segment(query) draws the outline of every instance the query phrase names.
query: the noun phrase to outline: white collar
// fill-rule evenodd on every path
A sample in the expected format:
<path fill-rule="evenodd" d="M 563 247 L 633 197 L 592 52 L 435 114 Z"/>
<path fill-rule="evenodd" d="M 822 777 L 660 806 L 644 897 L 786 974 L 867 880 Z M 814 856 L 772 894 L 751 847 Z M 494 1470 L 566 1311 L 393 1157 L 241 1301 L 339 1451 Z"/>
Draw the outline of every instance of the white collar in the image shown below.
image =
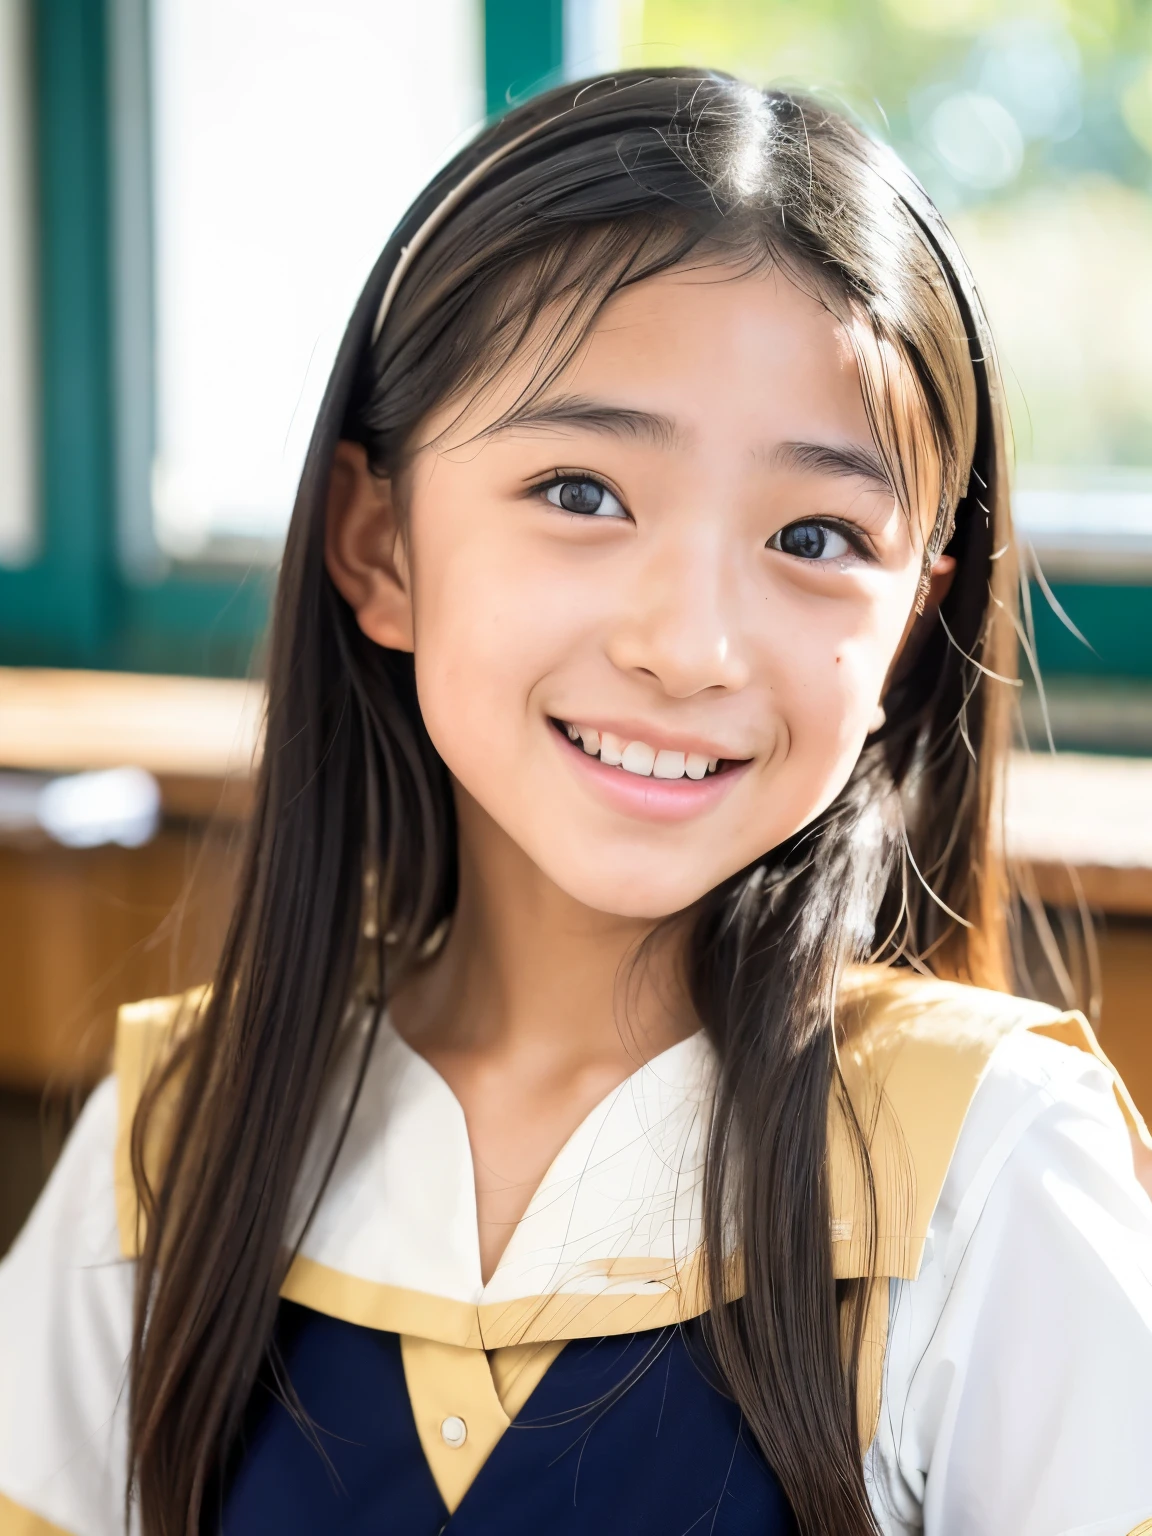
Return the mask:
<path fill-rule="evenodd" d="M 461 1105 L 440 1073 L 400 1037 L 387 1019 L 383 1021 L 342 1149 L 283 1293 L 319 1309 L 358 1319 L 420 1319 L 418 1332 L 454 1341 L 486 1321 L 535 1316 L 543 1298 L 572 1298 L 564 1313 L 585 1312 L 578 1298 L 642 1299 L 646 1317 L 654 1300 L 676 1293 L 701 1244 L 703 1170 L 714 1076 L 714 1052 L 703 1030 L 661 1052 L 602 1099 L 558 1152 L 486 1284 L 482 1281 L 472 1151 Z M 327 1114 L 319 1127 L 318 1147 L 330 1140 L 333 1122 Z M 344 1095 L 332 1094 L 333 1114 Z M 559 1326 L 553 1305 L 549 1327 Z"/>
<path fill-rule="evenodd" d="M 700 1247 L 703 1165 L 716 1061 L 702 1032 L 664 1052 L 631 1076 L 593 1110 L 554 1160 L 487 1287 L 481 1282 L 472 1162 L 462 1109 L 441 1077 L 385 1023 L 333 1178 L 282 1289 L 287 1298 L 368 1326 L 476 1347 L 637 1331 L 696 1316 L 707 1307 Z M 838 1058 L 853 1117 L 868 1138 L 873 1179 L 862 1182 L 859 1156 L 839 1090 L 830 1097 L 828 1157 L 834 1271 L 839 1279 L 875 1274 L 916 1278 L 931 1218 L 973 1096 L 1001 1039 L 1024 1027 L 1100 1055 L 1084 1019 L 1000 994 L 873 966 L 846 975 L 841 997 L 845 1033 Z M 119 1015 L 116 1054 L 119 1100 L 115 1187 L 122 1251 L 137 1254 L 143 1223 L 130 1159 L 135 1109 L 144 1083 L 181 1031 L 193 1026 L 207 992 L 125 1006 Z M 723 1279 L 726 1296 L 742 1292 L 736 1246 Z M 1116 1094 L 1136 1133 L 1148 1136 L 1122 1084 Z M 330 1142 L 338 1090 L 330 1098 L 318 1145 Z"/>
<path fill-rule="evenodd" d="M 681 1266 L 700 1247 L 703 1167 L 714 1075 L 714 1053 L 703 1030 L 660 1053 L 601 1100 L 567 1141 L 544 1176 L 487 1285 L 482 1282 L 472 1156 L 463 1109 L 444 1079 L 384 1019 L 340 1157 L 300 1251 L 305 1260 L 373 1284 L 480 1307 L 555 1294 L 641 1294 L 672 1266 Z"/>

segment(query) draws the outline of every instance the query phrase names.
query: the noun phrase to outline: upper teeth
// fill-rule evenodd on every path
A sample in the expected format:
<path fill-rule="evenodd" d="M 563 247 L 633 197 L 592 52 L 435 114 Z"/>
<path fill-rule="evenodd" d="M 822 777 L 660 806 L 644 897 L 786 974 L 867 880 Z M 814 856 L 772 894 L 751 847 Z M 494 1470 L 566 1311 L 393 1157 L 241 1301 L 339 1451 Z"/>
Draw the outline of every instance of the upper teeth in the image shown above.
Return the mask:
<path fill-rule="evenodd" d="M 686 776 L 696 780 L 717 771 L 719 760 L 697 753 L 688 753 L 667 749 L 658 750 L 639 740 L 628 741 L 612 733 L 566 723 L 565 729 L 572 742 L 581 741 L 585 752 L 591 755 L 598 755 L 602 763 L 619 767 L 634 774 L 672 780 Z"/>

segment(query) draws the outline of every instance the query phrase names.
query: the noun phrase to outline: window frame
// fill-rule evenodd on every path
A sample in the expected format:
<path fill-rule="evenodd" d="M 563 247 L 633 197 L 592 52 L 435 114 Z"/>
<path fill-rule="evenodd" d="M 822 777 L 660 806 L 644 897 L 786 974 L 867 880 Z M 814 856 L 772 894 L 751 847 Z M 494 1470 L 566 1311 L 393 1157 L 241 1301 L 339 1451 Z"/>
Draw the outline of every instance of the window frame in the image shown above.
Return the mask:
<path fill-rule="evenodd" d="M 133 461 L 131 434 L 150 431 L 149 422 L 124 418 L 125 369 L 141 399 L 149 393 L 149 337 L 127 336 L 117 304 L 118 284 L 150 282 L 150 250 L 140 244 L 140 178 L 147 180 L 147 113 L 138 113 L 137 126 L 111 117 L 117 24 L 128 14 L 146 18 L 146 0 L 28 0 L 35 160 L 40 522 L 37 556 L 21 569 L 0 568 L 0 663 L 217 675 L 245 675 L 266 622 L 275 570 L 179 564 L 151 569 L 138 503 L 146 506 L 147 489 L 126 484 L 122 466 Z M 1061 579 L 1051 590 L 1074 623 L 1098 643 L 1096 651 L 1079 643 L 1034 587 L 1032 606 L 1044 674 L 1152 680 L 1152 583 Z M 490 115 L 563 76 L 564 0 L 484 0 L 486 102 Z M 123 173 L 126 141 L 138 196 L 114 183 L 114 156 Z M 124 254 L 124 221 L 135 226 L 137 244 Z"/>
<path fill-rule="evenodd" d="M 28 0 L 36 226 L 36 292 L 40 437 L 38 458 L 40 497 L 37 555 L 26 567 L 0 570 L 0 664 L 243 676 L 265 619 L 274 573 L 176 567 L 154 581 L 135 577 L 123 562 L 116 490 L 118 440 L 113 252 L 112 127 L 109 118 L 109 0 Z"/>

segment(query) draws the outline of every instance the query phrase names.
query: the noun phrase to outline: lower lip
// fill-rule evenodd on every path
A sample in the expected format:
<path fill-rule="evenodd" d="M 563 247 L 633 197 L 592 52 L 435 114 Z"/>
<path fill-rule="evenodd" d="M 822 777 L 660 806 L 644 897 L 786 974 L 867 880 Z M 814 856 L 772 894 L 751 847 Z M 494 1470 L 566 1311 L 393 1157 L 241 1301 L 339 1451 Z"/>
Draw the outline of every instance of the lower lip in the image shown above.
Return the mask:
<path fill-rule="evenodd" d="M 621 768 L 603 764 L 598 757 L 585 753 L 581 746 L 550 726 L 558 746 L 581 778 L 616 810 L 635 817 L 655 822 L 670 823 L 685 821 L 708 811 L 721 801 L 744 774 L 750 763 L 735 764 L 697 781 L 686 777 L 670 780 L 635 774 Z"/>

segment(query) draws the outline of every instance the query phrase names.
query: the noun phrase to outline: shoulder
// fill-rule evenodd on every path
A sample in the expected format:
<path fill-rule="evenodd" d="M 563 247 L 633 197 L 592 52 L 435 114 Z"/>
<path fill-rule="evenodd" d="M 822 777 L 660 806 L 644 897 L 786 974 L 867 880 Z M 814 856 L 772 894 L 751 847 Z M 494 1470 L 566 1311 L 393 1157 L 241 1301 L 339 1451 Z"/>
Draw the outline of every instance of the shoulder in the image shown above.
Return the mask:
<path fill-rule="evenodd" d="M 839 999 L 840 1060 L 847 1079 L 856 1088 L 899 1087 L 904 1076 L 935 1071 L 952 1082 L 980 1081 L 998 1048 L 1008 1039 L 1025 1035 L 1046 1040 L 1090 1056 L 1112 1072 L 1086 1019 L 1078 1011 L 1061 1011 L 1041 1002 L 971 985 L 924 976 L 905 969 L 863 965 L 848 971 Z M 1141 1122 L 1124 1088 L 1112 1073 L 1122 1109 L 1135 1128 Z M 1043 1049 L 1039 1054 L 1051 1061 L 1066 1059 Z"/>
<path fill-rule="evenodd" d="M 119 1402 L 131 1340 L 134 1268 L 122 1259 L 117 1226 L 113 1158 L 118 1112 L 117 1084 L 111 1077 L 92 1093 L 28 1222 L 0 1268 L 0 1526 L 9 1500 L 25 1519 L 18 1529 L 59 1528 L 83 1536 L 104 1536 L 118 1529 L 123 1502 L 123 1478 L 114 1475 L 122 1462 L 114 1450 L 124 1441 Z"/>
<path fill-rule="evenodd" d="M 1024 1103 L 1037 1111 L 1055 1096 L 1070 1096 L 1088 1113 L 1104 1116 L 1152 1149 L 1152 1138 L 1124 1083 L 1107 1058 L 1085 1016 L 1077 1011 L 1062 1011 L 1036 1001 L 968 985 L 870 967 L 851 972 L 844 992 L 841 1065 L 855 1105 L 876 1122 L 880 1100 L 914 1135 L 929 1120 L 935 1122 L 935 1141 L 953 1140 L 946 1171 L 951 1171 L 954 1156 L 979 1141 L 992 1125 L 1017 1115 Z"/>
<path fill-rule="evenodd" d="M 1124 1112 L 1123 1087 L 1105 1059 L 1089 1049 L 1073 1049 L 1047 1034 L 1029 1031 L 1010 1034 L 994 1052 L 967 1114 L 934 1212 L 927 1263 L 951 1277 L 981 1223 L 987 1229 L 1000 1219 L 1025 1225 L 1037 1219 L 1049 1222 L 1048 1241 L 1060 1245 L 1094 1241 L 1087 1235 L 1095 1226 L 1101 1259 L 1107 1256 L 1105 1209 L 1131 1208 L 1132 1219 L 1124 1224 L 1147 1237 L 1152 1235 L 1152 1207 L 1136 1179 L 1129 1123 Z"/>
<path fill-rule="evenodd" d="M 1031 1028 L 1006 1030 L 990 1053 L 960 1127 L 914 1274 L 892 1280 L 882 1406 L 869 1463 L 883 1530 L 909 1529 L 892 1512 L 936 1531 L 978 1531 L 988 1536 L 1081 1529 L 1121 1536 L 1152 1516 L 1152 1464 L 1147 1457 L 1146 1426 L 1152 1418 L 1152 1204 L 1134 1174 L 1126 1094 L 1081 1021 L 1057 1015 Z"/>
<path fill-rule="evenodd" d="M 41 1198 L 0 1270 L 6 1277 L 28 1250 L 53 1250 L 65 1237 L 69 1244 L 69 1259 L 100 1263 L 117 1254 L 112 1151 L 115 1143 L 118 1119 L 119 1095 L 115 1077 L 108 1077 L 92 1092 L 71 1132 Z"/>
<path fill-rule="evenodd" d="M 874 966 L 850 972 L 841 995 L 839 1061 L 847 1101 L 868 1148 L 877 1205 L 876 1259 L 881 1273 L 911 1279 L 918 1273 L 928 1233 L 948 1180 L 954 1187 L 973 1174 L 983 1145 L 998 1140 L 1006 1148 L 1054 1095 L 1069 1094 L 1082 1108 L 1090 1100 L 1111 1126 L 1148 1140 L 1143 1122 L 1083 1016 L 1010 995 Z M 843 1276 L 867 1271 L 867 1242 L 857 1213 L 865 1198 L 845 1115 L 834 1101 L 829 1129 L 834 1216 L 839 1218 L 838 1271 Z"/>
<path fill-rule="evenodd" d="M 149 1075 L 177 1042 L 193 1029 L 211 995 L 209 986 L 201 985 L 180 993 L 126 1004 L 118 1009 L 116 1029 L 114 1072 L 134 1107 Z"/>
<path fill-rule="evenodd" d="M 119 1012 L 114 1072 L 90 1096 L 32 1213 L 0 1269 L 0 1529 L 14 1509 L 22 1530 L 67 1531 L 79 1536 L 119 1536 L 123 1532 L 126 1386 L 133 1325 L 137 1204 L 130 1157 L 132 1122 L 144 1083 L 203 1005 L 204 988 L 191 993 L 132 1005 Z"/>

